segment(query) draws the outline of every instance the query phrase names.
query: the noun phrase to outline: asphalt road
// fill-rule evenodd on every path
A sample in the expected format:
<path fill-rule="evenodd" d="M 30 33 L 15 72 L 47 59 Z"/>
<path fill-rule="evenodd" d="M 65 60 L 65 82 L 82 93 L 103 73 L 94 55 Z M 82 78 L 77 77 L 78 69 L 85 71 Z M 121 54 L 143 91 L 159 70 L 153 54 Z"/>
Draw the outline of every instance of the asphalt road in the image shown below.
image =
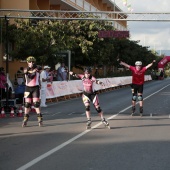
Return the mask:
<path fill-rule="evenodd" d="M 31 113 L 27 128 L 21 128 L 22 118 L 17 117 L 13 118 L 0 118 L 0 170 L 22 170 L 26 169 L 33 170 L 115 170 L 166 170 L 170 169 L 169 159 L 170 155 L 170 105 L 170 79 L 164 79 L 166 80 L 152 81 L 145 83 L 144 88 L 144 116 L 140 118 L 138 108 L 135 115 L 131 117 L 131 88 L 127 87 L 99 94 L 100 104 L 105 116 L 109 121 L 111 129 L 107 129 L 101 124 L 100 119 L 93 107 L 91 106 L 93 126 L 91 130 L 86 130 L 86 124 L 85 109 L 80 98 L 73 99 L 56 103 L 49 104 L 47 108 L 42 109 L 44 120 L 44 126 L 39 128 L 35 113 Z"/>

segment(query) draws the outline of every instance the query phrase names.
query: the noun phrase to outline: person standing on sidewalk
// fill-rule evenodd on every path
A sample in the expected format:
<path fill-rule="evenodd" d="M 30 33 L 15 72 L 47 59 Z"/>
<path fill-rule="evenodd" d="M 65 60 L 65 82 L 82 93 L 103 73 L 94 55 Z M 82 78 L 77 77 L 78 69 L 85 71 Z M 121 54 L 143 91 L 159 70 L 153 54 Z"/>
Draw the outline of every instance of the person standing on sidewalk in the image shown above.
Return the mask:
<path fill-rule="evenodd" d="M 154 59 L 152 63 L 151 63 L 146 66 L 142 67 L 142 63 L 141 61 L 137 61 L 135 62 L 135 66 L 131 66 L 124 62 L 120 61 L 120 65 L 122 65 L 128 68 L 132 71 L 132 86 L 131 84 L 132 92 L 132 112 L 131 116 L 132 115 L 135 113 L 136 107 L 135 108 L 136 104 L 136 100 L 138 99 L 139 103 L 140 109 L 139 109 L 141 117 L 143 114 L 143 97 L 144 75 L 147 69 L 151 67 L 155 61 Z"/>
<path fill-rule="evenodd" d="M 41 94 L 40 92 L 41 98 L 41 105 L 39 106 L 43 107 L 47 107 L 46 102 L 46 96 L 47 82 L 50 81 L 49 73 L 50 67 L 48 66 L 44 66 L 44 70 L 42 71 L 40 75 L 41 89 Z"/>
<path fill-rule="evenodd" d="M 56 79 L 59 81 L 68 81 L 68 74 L 67 76 L 68 72 L 68 69 L 65 65 L 65 63 L 62 63 L 60 67 L 58 68 L 57 73 L 58 78 Z"/>

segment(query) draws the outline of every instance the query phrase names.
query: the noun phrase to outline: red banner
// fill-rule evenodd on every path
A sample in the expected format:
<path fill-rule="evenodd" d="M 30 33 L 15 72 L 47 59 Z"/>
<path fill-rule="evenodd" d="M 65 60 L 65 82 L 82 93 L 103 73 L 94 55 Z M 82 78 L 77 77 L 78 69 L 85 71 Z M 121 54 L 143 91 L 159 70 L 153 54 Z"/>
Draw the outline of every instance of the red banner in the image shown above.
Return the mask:
<path fill-rule="evenodd" d="M 99 31 L 98 36 L 100 38 L 128 38 L 129 36 L 129 31 L 115 31 L 112 30 L 108 31 Z"/>

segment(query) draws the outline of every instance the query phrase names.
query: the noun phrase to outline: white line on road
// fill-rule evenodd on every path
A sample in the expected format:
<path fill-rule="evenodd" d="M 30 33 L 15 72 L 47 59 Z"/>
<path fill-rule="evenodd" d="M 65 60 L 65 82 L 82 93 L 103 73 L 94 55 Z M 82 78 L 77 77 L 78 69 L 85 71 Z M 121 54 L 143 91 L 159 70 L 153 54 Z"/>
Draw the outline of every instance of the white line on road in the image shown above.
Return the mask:
<path fill-rule="evenodd" d="M 72 112 L 67 115 L 71 115 L 75 113 L 76 112 Z"/>
<path fill-rule="evenodd" d="M 62 112 L 58 112 L 51 115 L 52 116 L 53 116 L 61 113 Z"/>
<path fill-rule="evenodd" d="M 17 169 L 18 170 L 25 170 L 39 162 L 49 156 L 61 149 L 69 144 L 83 136 L 87 133 L 91 131 L 93 129 L 98 127 L 102 124 L 101 122 L 97 124 L 92 127 L 91 129 L 83 131 L 83 132 L 77 135 L 69 140 L 65 142 L 60 145 L 59 145 L 47 152 L 40 156 L 36 158 L 24 165 Z M 122 110 L 118 113 L 115 115 L 112 115 L 112 116 L 108 118 L 109 119 L 107 120 L 112 119 L 120 114 L 119 113 L 121 113 L 129 109 L 130 108 L 132 107 L 130 106 Z M 154 93 L 153 93 L 145 98 L 143 99 L 145 100 L 150 97 L 159 92 L 170 85 L 168 85 L 163 88 L 159 90 Z"/>

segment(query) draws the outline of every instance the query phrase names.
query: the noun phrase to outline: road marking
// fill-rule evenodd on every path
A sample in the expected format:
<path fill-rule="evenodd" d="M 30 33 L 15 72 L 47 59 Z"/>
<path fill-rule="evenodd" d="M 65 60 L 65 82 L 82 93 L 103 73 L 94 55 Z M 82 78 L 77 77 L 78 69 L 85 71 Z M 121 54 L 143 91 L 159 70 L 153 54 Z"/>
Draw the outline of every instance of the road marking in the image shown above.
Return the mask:
<path fill-rule="evenodd" d="M 51 115 L 52 116 L 53 116 L 61 113 L 62 112 L 58 112 Z"/>
<path fill-rule="evenodd" d="M 71 115 L 75 113 L 76 112 L 72 112 L 67 115 Z"/>
<path fill-rule="evenodd" d="M 56 152 L 64 147 L 68 145 L 74 141 L 78 139 L 83 136 L 89 132 L 93 129 L 96 128 L 102 124 L 102 122 L 99 123 L 95 125 L 90 129 L 86 130 L 79 134 L 67 141 L 59 145 L 47 152 L 36 158 L 24 165 L 17 169 L 18 170 L 25 170 L 29 168 L 42 160 Z M 121 113 L 129 109 L 130 107 L 131 109 L 131 105 L 128 107 L 127 107 L 119 112 L 115 115 L 110 116 L 108 119 L 109 121 L 109 119 L 113 119 L 115 117 L 119 115 L 119 113 Z M 168 85 L 163 88 L 153 93 L 145 98 L 143 99 L 145 100 L 150 97 L 159 92 L 170 85 Z"/>
<path fill-rule="evenodd" d="M 60 112 L 59 112 L 52 114 L 48 112 L 44 112 L 43 115 L 46 116 L 52 116 L 62 113 Z"/>
<path fill-rule="evenodd" d="M 87 113 L 83 113 L 81 115 L 83 116 Z"/>

